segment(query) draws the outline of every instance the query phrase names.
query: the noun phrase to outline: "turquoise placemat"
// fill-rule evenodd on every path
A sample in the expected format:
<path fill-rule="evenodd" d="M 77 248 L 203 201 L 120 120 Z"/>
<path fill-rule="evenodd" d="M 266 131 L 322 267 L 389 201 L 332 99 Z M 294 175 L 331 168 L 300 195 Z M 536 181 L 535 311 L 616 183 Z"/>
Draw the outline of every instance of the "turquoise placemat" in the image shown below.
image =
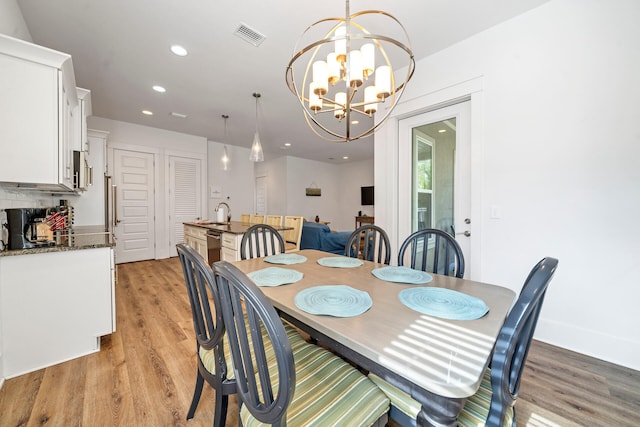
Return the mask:
<path fill-rule="evenodd" d="M 302 279 L 303 273 L 294 270 L 275 267 L 266 268 L 248 273 L 248 277 L 252 279 L 257 286 L 277 286 L 294 283 Z"/>
<path fill-rule="evenodd" d="M 436 317 L 453 320 L 474 320 L 483 317 L 489 310 L 488 306 L 481 299 L 456 291 L 444 288 L 431 287 L 408 288 L 399 292 L 398 296 L 401 303 L 410 308 L 421 313 Z"/>
<path fill-rule="evenodd" d="M 296 264 L 303 263 L 307 261 L 306 257 L 298 254 L 288 253 L 281 253 L 279 254 L 271 255 L 264 258 L 265 262 L 276 264 L 291 265 Z"/>
<path fill-rule="evenodd" d="M 307 313 L 321 315 L 328 315 L 336 317 L 351 317 L 359 315 L 367 311 L 372 305 L 372 299 L 368 293 L 345 285 L 327 285 L 312 287 L 299 292 L 294 298 L 294 302 L 296 306 Z"/>
<path fill-rule="evenodd" d="M 430 282 L 434 279 L 430 274 L 404 266 L 389 266 L 372 270 L 373 275 L 382 280 L 392 282 L 414 284 L 425 284 Z"/>

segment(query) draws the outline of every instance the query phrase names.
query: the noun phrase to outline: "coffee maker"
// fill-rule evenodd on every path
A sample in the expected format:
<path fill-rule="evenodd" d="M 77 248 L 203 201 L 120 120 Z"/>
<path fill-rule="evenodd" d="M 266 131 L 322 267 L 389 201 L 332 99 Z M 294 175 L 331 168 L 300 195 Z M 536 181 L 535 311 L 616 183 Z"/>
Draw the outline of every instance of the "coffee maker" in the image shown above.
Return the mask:
<path fill-rule="evenodd" d="M 9 232 L 9 242 L 8 249 L 11 250 L 35 248 L 50 246 L 55 245 L 55 241 L 39 238 L 37 228 L 38 224 L 41 224 L 47 215 L 47 208 L 12 208 L 10 209 L 5 209 L 7 218 L 7 224 Z"/>

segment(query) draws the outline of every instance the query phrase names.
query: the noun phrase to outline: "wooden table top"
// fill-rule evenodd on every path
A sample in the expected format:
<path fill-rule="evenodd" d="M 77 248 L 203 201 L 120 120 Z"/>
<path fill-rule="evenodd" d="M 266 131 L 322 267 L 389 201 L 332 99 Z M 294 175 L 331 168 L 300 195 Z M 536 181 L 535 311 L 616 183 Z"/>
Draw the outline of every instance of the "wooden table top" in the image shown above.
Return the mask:
<path fill-rule="evenodd" d="M 264 293 L 278 309 L 401 377 L 402 381 L 446 398 L 463 398 L 473 395 L 478 388 L 487 365 L 500 329 L 515 298 L 515 293 L 507 288 L 458 278 L 436 275 L 431 283 L 424 285 L 413 285 L 387 282 L 376 278 L 370 271 L 386 265 L 365 261 L 362 266 L 353 268 L 332 268 L 319 265 L 317 259 L 336 255 L 314 250 L 303 250 L 297 253 L 308 258 L 305 263 L 290 265 L 269 264 L 260 258 L 235 262 L 236 266 L 245 273 L 273 266 L 301 271 L 305 276 L 297 283 L 274 287 L 260 287 Z M 399 291 L 416 286 L 431 286 L 451 289 L 480 298 L 489 306 L 490 311 L 481 319 L 459 321 L 442 319 L 422 314 L 403 305 L 398 298 Z M 297 308 L 294 302 L 295 295 L 302 290 L 313 286 L 343 284 L 368 292 L 374 304 L 366 313 L 353 317 L 341 318 L 309 314 Z"/>

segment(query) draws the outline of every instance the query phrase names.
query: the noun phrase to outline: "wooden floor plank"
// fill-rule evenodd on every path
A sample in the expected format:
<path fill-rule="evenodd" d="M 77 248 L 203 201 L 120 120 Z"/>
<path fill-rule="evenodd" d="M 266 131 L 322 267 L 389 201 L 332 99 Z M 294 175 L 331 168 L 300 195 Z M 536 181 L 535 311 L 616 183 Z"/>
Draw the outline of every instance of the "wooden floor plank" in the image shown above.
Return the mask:
<path fill-rule="evenodd" d="M 5 381 L 0 393 L 0 427 L 33 426 L 164 426 L 209 427 L 213 418 L 214 391 L 206 385 L 194 418 L 188 423 L 185 419 L 192 396 L 196 375 L 195 341 L 190 310 L 180 263 L 177 258 L 119 265 L 116 292 L 117 331 L 101 340 L 100 352 Z M 533 427 L 614 426 L 628 427 L 640 425 L 640 373 L 534 340 L 523 376 L 520 397 L 516 405 L 517 425 Z M 232 396 L 226 425 L 237 426 L 236 399 Z"/>

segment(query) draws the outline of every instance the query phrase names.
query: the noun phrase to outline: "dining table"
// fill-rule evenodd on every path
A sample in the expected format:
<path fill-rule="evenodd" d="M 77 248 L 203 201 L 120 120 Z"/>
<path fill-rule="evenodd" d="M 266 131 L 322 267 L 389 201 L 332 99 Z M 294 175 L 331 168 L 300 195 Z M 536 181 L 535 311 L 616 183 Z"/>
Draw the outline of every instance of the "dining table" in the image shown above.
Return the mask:
<path fill-rule="evenodd" d="M 485 370 L 488 366 L 499 332 L 515 299 L 515 292 L 508 288 L 476 281 L 416 271 L 417 279 L 404 284 L 404 275 L 397 278 L 383 274 L 399 268 L 313 250 L 295 252 L 297 263 L 272 263 L 268 257 L 232 262 L 244 273 L 256 278 L 263 272 L 280 272 L 284 280 L 263 282 L 253 279 L 282 317 L 308 333 L 313 338 L 363 369 L 375 374 L 412 396 L 422 406 L 417 418 L 418 426 L 455 426 L 466 399 L 478 390 Z M 421 297 L 436 291 L 445 292 L 441 302 L 436 294 L 435 303 L 458 304 L 453 294 L 486 304 L 486 313 L 479 312 L 480 317 L 457 319 L 455 309 L 452 315 L 428 311 L 433 299 Z M 336 308 L 337 312 L 314 311 L 313 301 Z M 334 289 L 347 292 L 334 297 L 326 292 Z"/>

